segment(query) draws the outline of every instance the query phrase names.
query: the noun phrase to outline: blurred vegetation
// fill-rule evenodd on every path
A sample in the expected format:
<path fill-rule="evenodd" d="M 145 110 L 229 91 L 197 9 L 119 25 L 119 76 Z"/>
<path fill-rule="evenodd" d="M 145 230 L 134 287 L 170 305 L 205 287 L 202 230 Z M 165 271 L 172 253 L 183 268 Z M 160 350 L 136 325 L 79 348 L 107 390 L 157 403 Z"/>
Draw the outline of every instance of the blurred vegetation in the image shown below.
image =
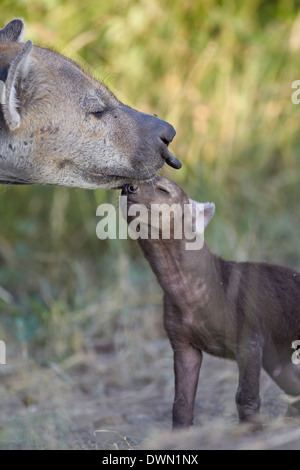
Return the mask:
<path fill-rule="evenodd" d="M 249 1 L 193 0 L 171 1 L 97 0 L 2 0 L 0 6 L 1 25 L 16 17 L 23 17 L 27 24 L 26 37 L 38 44 L 53 48 L 81 63 L 87 71 L 106 83 L 121 101 L 144 112 L 157 115 L 173 124 L 178 132 L 171 149 L 184 163 L 182 171 L 164 170 L 164 175 L 176 180 L 193 199 L 215 201 L 217 211 L 205 237 L 212 250 L 229 259 L 244 260 L 264 260 L 300 268 L 299 233 L 299 213 L 300 107 L 291 103 L 292 81 L 300 78 L 299 62 L 300 46 L 300 1 L 290 0 L 253 0 Z M 14 337 L 22 348 L 23 355 L 34 354 L 37 346 L 43 344 L 41 360 L 67 356 L 86 347 L 85 335 L 113 340 L 121 348 L 133 332 L 144 337 L 162 334 L 160 296 L 160 291 L 149 268 L 132 241 L 101 241 L 96 238 L 96 207 L 105 200 L 118 204 L 118 192 L 72 190 L 46 187 L 1 187 L 0 192 L 0 281 L 1 315 L 0 338 Z"/>

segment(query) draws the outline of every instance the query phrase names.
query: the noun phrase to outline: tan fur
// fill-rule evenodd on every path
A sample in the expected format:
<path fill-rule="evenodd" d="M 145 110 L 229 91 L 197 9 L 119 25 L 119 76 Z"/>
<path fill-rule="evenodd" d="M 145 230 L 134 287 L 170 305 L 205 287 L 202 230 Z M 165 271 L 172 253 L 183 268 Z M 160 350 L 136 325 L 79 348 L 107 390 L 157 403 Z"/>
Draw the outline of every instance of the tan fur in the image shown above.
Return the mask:
<path fill-rule="evenodd" d="M 104 85 L 88 75 L 73 61 L 51 50 L 33 46 L 29 40 L 25 45 L 21 42 L 24 36 L 25 26 L 22 20 L 15 19 L 0 31 L 0 78 L 5 84 L 5 102 L 0 107 L 0 183 L 39 184 L 50 184 L 81 188 L 118 187 L 129 181 L 147 179 L 154 176 L 166 161 L 173 166 L 179 168 L 180 164 L 168 150 L 168 145 L 175 135 L 175 131 L 171 125 L 154 117 L 138 112 L 119 102 L 116 98 Z"/>

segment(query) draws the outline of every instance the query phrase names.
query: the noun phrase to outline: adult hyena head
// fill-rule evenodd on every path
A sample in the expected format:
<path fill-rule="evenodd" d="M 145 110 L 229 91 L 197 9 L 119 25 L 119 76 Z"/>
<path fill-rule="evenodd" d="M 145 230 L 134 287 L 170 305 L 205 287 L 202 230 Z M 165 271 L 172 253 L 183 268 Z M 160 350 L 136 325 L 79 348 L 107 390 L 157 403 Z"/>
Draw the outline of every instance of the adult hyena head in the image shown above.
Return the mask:
<path fill-rule="evenodd" d="M 47 184 L 94 189 L 118 187 L 129 181 L 152 178 L 165 162 L 176 168 L 180 168 L 181 164 L 168 150 L 168 146 L 176 133 L 171 125 L 153 116 L 141 113 L 121 103 L 104 85 L 88 75 L 73 61 L 51 50 L 34 46 L 30 41 L 23 45 L 25 25 L 21 19 L 15 19 L 0 31 L 0 183 Z"/>

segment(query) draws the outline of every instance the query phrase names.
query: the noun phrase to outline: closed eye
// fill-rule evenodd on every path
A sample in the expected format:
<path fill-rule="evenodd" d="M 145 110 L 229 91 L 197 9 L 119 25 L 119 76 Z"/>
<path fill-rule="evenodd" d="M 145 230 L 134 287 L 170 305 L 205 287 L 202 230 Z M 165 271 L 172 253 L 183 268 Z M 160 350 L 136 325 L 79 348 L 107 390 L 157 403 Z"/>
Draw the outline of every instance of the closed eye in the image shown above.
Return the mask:
<path fill-rule="evenodd" d="M 100 110 L 102 111 L 97 111 L 89 113 L 91 114 L 98 119 L 102 118 L 105 113 L 105 110 Z"/>
<path fill-rule="evenodd" d="M 170 194 L 169 191 L 162 187 L 158 186 L 157 185 L 157 189 L 164 193 L 168 195 Z"/>

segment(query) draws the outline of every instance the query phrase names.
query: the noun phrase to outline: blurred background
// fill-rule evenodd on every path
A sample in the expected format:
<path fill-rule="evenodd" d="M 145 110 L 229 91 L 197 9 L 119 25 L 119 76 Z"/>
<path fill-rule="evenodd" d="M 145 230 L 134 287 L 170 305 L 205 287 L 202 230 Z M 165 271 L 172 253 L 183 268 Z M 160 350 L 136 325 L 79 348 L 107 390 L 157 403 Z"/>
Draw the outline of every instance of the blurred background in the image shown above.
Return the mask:
<path fill-rule="evenodd" d="M 228 259 L 266 261 L 300 269 L 299 231 L 300 161 L 300 106 L 292 103 L 292 82 L 300 78 L 300 2 L 295 0 L 253 0 L 249 1 L 193 0 L 172 1 L 94 0 L 2 0 L 0 6 L 1 28 L 14 17 L 22 17 L 27 23 L 26 37 L 38 45 L 52 48 L 80 63 L 88 72 L 106 84 L 123 103 L 172 123 L 178 132 L 170 149 L 184 163 L 181 171 L 165 169 L 162 174 L 178 182 L 194 200 L 216 202 L 216 213 L 206 233 L 206 240 L 212 251 Z M 10 416 L 11 407 L 18 410 L 16 422 L 0 430 L 0 442 L 5 447 L 58 447 L 57 433 L 61 433 L 61 422 L 51 425 L 53 442 L 41 437 L 40 425 L 19 425 L 31 406 L 39 410 L 46 401 L 42 378 L 50 370 L 65 384 L 86 374 L 81 386 L 98 399 L 111 394 L 111 387 L 121 390 L 131 382 L 133 389 L 148 383 L 143 374 L 162 356 L 161 348 L 169 354 L 164 384 L 172 396 L 171 354 L 162 325 L 161 292 L 149 267 L 142 257 L 136 243 L 130 240 L 98 240 L 96 236 L 96 207 L 103 202 L 118 204 L 118 192 L 72 190 L 48 187 L 1 187 L 0 192 L 0 339 L 6 341 L 8 361 L 4 374 L 3 393 L 12 397 L 3 409 Z M 95 380 L 95 371 L 88 361 L 102 354 L 109 370 L 113 360 L 117 371 L 107 389 Z M 149 373 L 149 384 L 157 372 Z M 101 378 L 107 384 L 108 371 Z"/>

